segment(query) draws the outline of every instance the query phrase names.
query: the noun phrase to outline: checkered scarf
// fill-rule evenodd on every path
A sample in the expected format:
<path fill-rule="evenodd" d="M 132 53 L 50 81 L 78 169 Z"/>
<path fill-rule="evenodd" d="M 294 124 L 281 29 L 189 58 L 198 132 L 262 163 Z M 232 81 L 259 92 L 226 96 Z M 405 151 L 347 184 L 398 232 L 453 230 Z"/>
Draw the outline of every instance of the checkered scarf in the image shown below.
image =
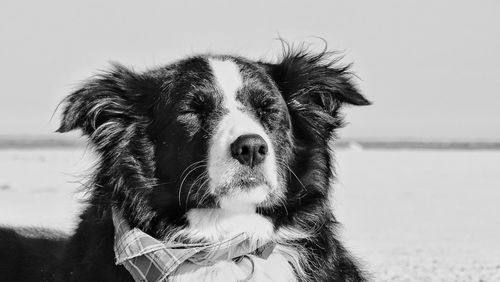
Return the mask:
<path fill-rule="evenodd" d="M 113 221 L 115 228 L 114 250 L 117 265 L 120 264 L 124 266 L 133 277 L 135 281 L 167 281 L 168 277 L 184 262 L 190 262 L 202 266 L 211 265 L 220 260 L 228 260 L 241 258 L 251 253 L 260 257 L 267 258 L 272 252 L 275 245 L 270 243 L 252 248 L 249 243 L 248 237 L 245 233 L 241 233 L 231 238 L 214 243 L 183 244 L 179 243 L 165 243 L 150 236 L 137 228 L 131 228 L 119 212 L 113 209 Z"/>

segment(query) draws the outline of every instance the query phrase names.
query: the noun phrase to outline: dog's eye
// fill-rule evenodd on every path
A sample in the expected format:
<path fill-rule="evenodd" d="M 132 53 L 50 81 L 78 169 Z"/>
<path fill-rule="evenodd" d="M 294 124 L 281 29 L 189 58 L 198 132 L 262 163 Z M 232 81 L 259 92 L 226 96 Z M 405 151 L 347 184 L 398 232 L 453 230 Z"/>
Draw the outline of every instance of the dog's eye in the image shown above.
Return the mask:
<path fill-rule="evenodd" d="M 259 100 L 254 103 L 254 106 L 258 115 L 260 116 L 267 115 L 275 113 L 278 113 L 280 110 L 276 100 L 272 99 L 273 98 L 269 98 L 267 99 L 263 99 Z"/>
<path fill-rule="evenodd" d="M 191 137 L 201 131 L 199 130 L 208 124 L 210 115 L 214 112 L 216 102 L 214 98 L 207 93 L 201 92 L 196 92 L 190 93 L 178 104 L 177 112 L 178 110 L 177 120 L 185 129 L 187 134 Z"/>
<path fill-rule="evenodd" d="M 280 109 L 279 105 L 280 101 L 278 97 L 273 93 L 265 89 L 260 88 L 256 87 L 257 88 L 248 89 L 249 103 L 257 112 L 265 112 L 263 113 L 273 112 Z"/>
<path fill-rule="evenodd" d="M 179 113 L 182 115 L 195 115 L 203 117 L 208 114 L 214 109 L 215 105 L 215 101 L 207 95 L 203 93 L 195 93 L 190 95 L 186 101 L 179 107 Z"/>

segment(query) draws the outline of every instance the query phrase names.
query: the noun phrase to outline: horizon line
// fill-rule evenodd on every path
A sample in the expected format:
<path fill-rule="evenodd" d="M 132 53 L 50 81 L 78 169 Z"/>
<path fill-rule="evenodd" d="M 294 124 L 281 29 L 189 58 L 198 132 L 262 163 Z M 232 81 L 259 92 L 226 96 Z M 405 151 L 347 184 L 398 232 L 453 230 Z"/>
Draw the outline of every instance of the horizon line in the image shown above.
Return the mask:
<path fill-rule="evenodd" d="M 450 150 L 500 150 L 500 140 L 481 140 L 477 141 L 465 140 L 420 140 L 396 139 L 388 140 L 372 139 L 339 138 L 333 142 L 336 148 L 347 149 L 412 149 L 416 150 L 421 149 Z M 64 148 L 81 148 L 87 146 L 87 138 L 75 136 L 60 136 L 56 138 L 48 136 L 28 136 L 24 135 L 20 136 L 0 136 L 0 149 L 31 149 Z"/>

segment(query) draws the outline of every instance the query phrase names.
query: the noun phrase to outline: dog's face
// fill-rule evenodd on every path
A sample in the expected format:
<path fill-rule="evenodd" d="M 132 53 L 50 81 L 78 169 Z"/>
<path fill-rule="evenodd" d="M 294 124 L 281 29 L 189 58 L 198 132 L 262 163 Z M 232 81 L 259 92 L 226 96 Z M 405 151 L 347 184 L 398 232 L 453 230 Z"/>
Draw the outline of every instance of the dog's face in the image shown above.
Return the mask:
<path fill-rule="evenodd" d="M 131 212 L 132 222 L 142 226 L 147 223 L 159 224 L 162 218 L 180 218 L 192 208 L 220 208 L 228 210 L 265 210 L 290 203 L 305 196 L 305 187 L 301 180 L 300 166 L 316 161 L 311 157 L 314 150 L 328 151 L 327 145 L 335 129 L 341 125 L 338 109 L 345 103 L 360 105 L 369 104 L 351 83 L 345 68 L 337 68 L 326 60 L 326 54 L 314 55 L 302 52 L 289 52 L 278 64 L 258 62 L 231 56 L 199 56 L 186 59 L 164 67 L 138 74 L 119 66 L 107 73 L 90 81 L 66 99 L 66 105 L 60 132 L 79 128 L 90 137 L 101 157 L 100 172 L 93 181 L 113 185 L 95 193 L 105 202 L 107 197 L 115 204 Z M 299 182 L 304 189 L 297 188 Z"/>
<path fill-rule="evenodd" d="M 156 174 L 160 182 L 173 183 L 167 188 L 163 185 L 155 191 L 158 206 L 165 205 L 164 201 L 175 200 L 174 206 L 183 208 L 215 206 L 238 209 L 266 205 L 272 205 L 284 197 L 285 191 L 283 173 L 280 163 L 285 163 L 290 151 L 291 143 L 291 120 L 285 100 L 272 80 L 259 65 L 234 57 L 197 57 L 177 63 L 174 68 L 168 91 L 163 93 L 165 102 L 158 103 L 151 118 L 152 122 L 149 132 L 156 149 Z"/>

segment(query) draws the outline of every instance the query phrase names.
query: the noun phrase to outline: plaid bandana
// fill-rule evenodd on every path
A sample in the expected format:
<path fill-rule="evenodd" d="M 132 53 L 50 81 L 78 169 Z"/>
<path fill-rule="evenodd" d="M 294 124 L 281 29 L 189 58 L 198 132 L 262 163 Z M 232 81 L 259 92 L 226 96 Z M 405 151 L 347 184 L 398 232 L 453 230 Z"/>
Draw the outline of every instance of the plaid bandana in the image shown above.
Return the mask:
<path fill-rule="evenodd" d="M 241 259 L 251 253 L 263 258 L 267 258 L 273 251 L 275 244 L 271 243 L 252 248 L 249 243 L 248 237 L 245 233 L 241 233 L 229 239 L 214 243 L 185 244 L 177 243 L 164 243 L 150 236 L 137 228 L 131 229 L 127 222 L 121 217 L 120 213 L 113 209 L 113 221 L 115 228 L 114 250 L 117 265 L 121 264 L 126 268 L 133 277 L 135 281 L 167 281 L 167 279 L 183 262 L 190 262 L 202 266 L 211 265 L 218 261 L 222 260 Z M 253 262 L 250 257 L 251 262 L 253 268 Z"/>

